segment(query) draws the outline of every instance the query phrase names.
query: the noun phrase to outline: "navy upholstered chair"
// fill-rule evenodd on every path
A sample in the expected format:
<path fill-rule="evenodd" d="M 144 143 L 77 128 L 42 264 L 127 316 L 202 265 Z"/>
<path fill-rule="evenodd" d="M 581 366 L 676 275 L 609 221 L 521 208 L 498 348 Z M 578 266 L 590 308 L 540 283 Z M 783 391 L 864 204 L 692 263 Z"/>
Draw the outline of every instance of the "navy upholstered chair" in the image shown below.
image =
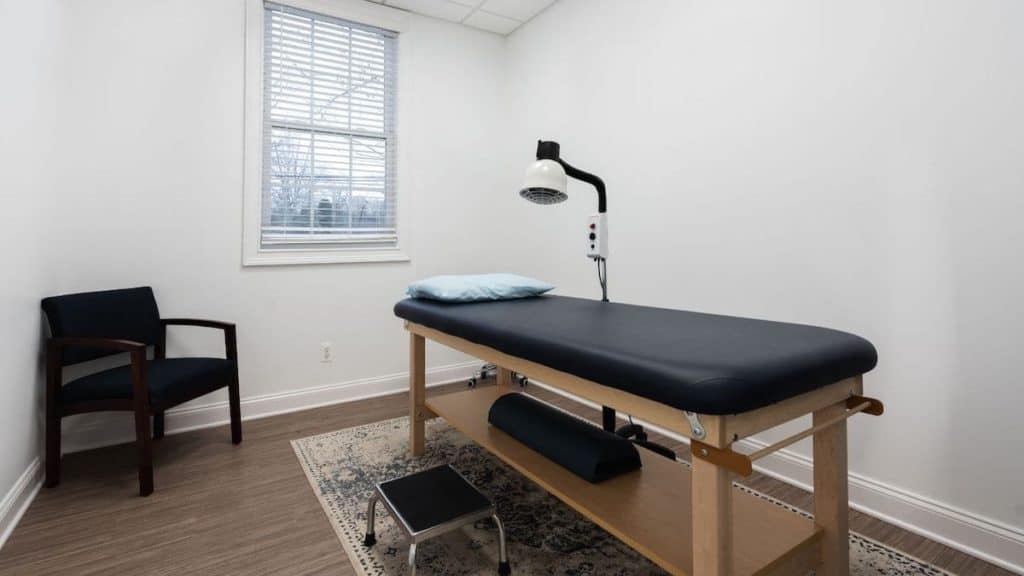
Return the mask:
<path fill-rule="evenodd" d="M 52 334 L 47 342 L 46 427 L 46 486 L 55 487 L 60 481 L 61 419 L 66 416 L 87 412 L 121 410 L 134 412 L 140 493 L 144 497 L 153 492 L 152 439 L 162 438 L 164 430 L 164 412 L 169 408 L 223 387 L 229 388 L 232 441 L 237 444 L 242 441 L 235 325 L 208 320 L 160 318 L 152 288 L 143 287 L 127 289 L 74 294 L 45 298 L 42 303 Z M 221 329 L 225 338 L 225 358 L 166 358 L 166 328 L 170 325 L 187 325 Z M 122 353 L 130 354 L 129 364 L 86 375 L 62 385 L 62 367 Z M 151 346 L 153 350 L 152 359 L 146 354 Z"/>

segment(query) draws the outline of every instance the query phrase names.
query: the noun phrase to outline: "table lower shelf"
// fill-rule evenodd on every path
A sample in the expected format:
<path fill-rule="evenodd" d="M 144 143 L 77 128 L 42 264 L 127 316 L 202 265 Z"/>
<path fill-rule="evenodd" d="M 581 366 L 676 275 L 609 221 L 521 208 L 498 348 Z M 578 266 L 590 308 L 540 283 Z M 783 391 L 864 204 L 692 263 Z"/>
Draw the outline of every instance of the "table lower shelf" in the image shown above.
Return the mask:
<path fill-rule="evenodd" d="M 428 408 L 475 442 L 567 504 L 672 574 L 687 575 L 692 574 L 691 474 L 686 466 L 641 449 L 642 469 L 599 484 L 590 484 L 487 423 L 487 412 L 501 392 L 494 386 L 427 398 Z M 809 520 L 750 494 L 733 489 L 733 568 L 736 575 L 802 574 L 813 567 L 819 552 L 821 532 Z"/>

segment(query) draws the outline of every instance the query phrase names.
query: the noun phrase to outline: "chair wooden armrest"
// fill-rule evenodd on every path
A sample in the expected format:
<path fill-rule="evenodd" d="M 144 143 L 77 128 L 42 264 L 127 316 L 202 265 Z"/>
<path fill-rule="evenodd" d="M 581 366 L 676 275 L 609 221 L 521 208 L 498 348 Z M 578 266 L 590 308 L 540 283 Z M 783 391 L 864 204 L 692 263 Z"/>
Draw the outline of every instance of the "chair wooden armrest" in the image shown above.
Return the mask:
<path fill-rule="evenodd" d="M 224 331 L 225 341 L 225 348 L 226 358 L 237 363 L 237 348 L 236 325 L 232 323 L 206 319 L 180 318 L 162 318 L 160 321 L 165 331 L 167 326 L 191 326 L 218 329 Z M 163 355 L 162 348 L 159 354 Z"/>
<path fill-rule="evenodd" d="M 47 339 L 47 389 L 49 397 L 56 398 L 62 384 L 63 365 L 61 361 L 64 348 L 71 346 L 87 348 L 96 348 L 116 350 L 130 353 L 131 359 L 134 398 L 140 398 L 148 402 L 148 388 L 145 377 L 147 345 L 143 343 L 128 340 L 98 337 L 76 337 L 52 337 Z"/>
<path fill-rule="evenodd" d="M 232 323 L 206 319 L 182 318 L 162 318 L 160 322 L 165 334 L 167 326 L 190 326 L 220 329 L 224 332 L 225 351 L 226 359 L 232 363 L 234 367 L 233 379 L 229 387 L 229 400 L 231 420 L 232 440 L 234 444 L 239 444 L 242 439 L 239 384 L 238 379 L 238 359 L 236 329 L 236 325 Z M 165 356 L 165 345 L 161 344 L 158 351 L 161 358 Z"/>
<path fill-rule="evenodd" d="M 90 348 L 98 348 L 118 350 L 126 352 L 132 352 L 141 351 L 145 352 L 146 348 L 146 344 L 128 340 L 97 337 L 52 337 L 47 340 L 47 347 L 55 351 L 59 351 L 68 346 L 74 346 Z"/>
<path fill-rule="evenodd" d="M 52 337 L 47 340 L 47 379 L 48 393 L 55 399 L 63 381 L 61 357 L 63 349 L 70 346 L 89 348 L 98 348 L 116 350 L 130 353 L 130 362 L 132 373 L 133 400 L 141 407 L 148 407 L 149 399 L 149 390 L 146 376 L 147 344 L 128 340 L 97 337 Z"/>
<path fill-rule="evenodd" d="M 164 318 L 160 320 L 163 326 L 174 325 L 193 326 L 211 328 L 224 330 L 235 329 L 235 323 L 224 322 L 206 319 L 180 318 Z"/>

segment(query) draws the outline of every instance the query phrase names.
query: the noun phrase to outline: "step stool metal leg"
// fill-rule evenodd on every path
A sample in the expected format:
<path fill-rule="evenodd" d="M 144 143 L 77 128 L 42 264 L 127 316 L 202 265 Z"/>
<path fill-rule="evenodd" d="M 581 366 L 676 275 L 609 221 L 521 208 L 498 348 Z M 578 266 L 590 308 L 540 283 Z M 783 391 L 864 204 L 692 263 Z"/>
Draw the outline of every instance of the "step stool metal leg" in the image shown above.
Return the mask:
<path fill-rule="evenodd" d="M 499 576 L 509 576 L 511 573 L 511 569 L 507 554 L 506 535 L 503 524 L 497 514 L 491 516 L 497 527 L 499 536 L 499 568 L 498 570 Z"/>
<path fill-rule="evenodd" d="M 416 543 L 411 543 L 409 551 L 409 558 L 408 562 L 409 566 L 409 576 L 415 576 L 416 568 L 415 560 L 416 558 L 416 551 L 417 547 Z"/>
<path fill-rule="evenodd" d="M 376 491 L 370 496 L 367 513 L 367 528 L 364 540 L 364 546 L 371 547 L 376 543 L 375 532 L 375 512 L 378 499 L 378 495 Z"/>

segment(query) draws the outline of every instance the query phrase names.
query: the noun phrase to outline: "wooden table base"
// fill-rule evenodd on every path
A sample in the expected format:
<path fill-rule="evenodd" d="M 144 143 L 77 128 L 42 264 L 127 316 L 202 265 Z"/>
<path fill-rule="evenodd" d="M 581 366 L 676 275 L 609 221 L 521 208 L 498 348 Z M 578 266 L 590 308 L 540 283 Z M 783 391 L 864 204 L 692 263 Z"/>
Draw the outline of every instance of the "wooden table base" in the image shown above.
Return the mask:
<path fill-rule="evenodd" d="M 860 376 L 750 413 L 727 416 L 698 415 L 705 433 L 697 437 L 681 411 L 594 383 L 410 322 L 410 451 L 417 456 L 425 451 L 424 421 L 439 416 L 503 461 L 672 574 L 699 576 L 763 575 L 793 576 L 817 569 L 820 575 L 849 576 L 846 420 L 814 432 L 815 522 L 731 487 L 731 471 L 708 460 L 693 458 L 692 472 L 682 465 L 641 449 L 642 469 L 599 484 L 590 484 L 488 424 L 486 413 L 500 394 L 517 393 L 510 380 L 512 370 L 591 401 L 658 424 L 715 448 L 728 449 L 735 440 L 811 412 L 816 426 L 831 421 L 846 410 L 848 398 L 862 393 Z M 498 365 L 498 387 L 474 389 L 427 400 L 425 391 L 425 337 Z"/>

